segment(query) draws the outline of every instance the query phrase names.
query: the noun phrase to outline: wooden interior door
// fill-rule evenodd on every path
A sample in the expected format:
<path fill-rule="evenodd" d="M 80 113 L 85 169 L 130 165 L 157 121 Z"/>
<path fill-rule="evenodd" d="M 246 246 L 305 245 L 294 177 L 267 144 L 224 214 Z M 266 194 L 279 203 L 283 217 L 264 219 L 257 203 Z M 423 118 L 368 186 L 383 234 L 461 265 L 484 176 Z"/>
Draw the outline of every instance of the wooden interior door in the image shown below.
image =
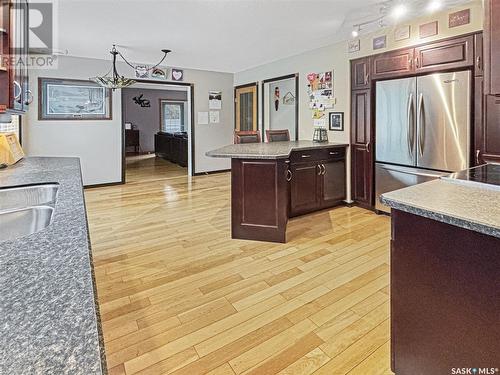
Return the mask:
<path fill-rule="evenodd" d="M 257 83 L 254 84 L 248 85 L 235 88 L 235 129 L 238 131 L 258 131 L 258 102 Z"/>

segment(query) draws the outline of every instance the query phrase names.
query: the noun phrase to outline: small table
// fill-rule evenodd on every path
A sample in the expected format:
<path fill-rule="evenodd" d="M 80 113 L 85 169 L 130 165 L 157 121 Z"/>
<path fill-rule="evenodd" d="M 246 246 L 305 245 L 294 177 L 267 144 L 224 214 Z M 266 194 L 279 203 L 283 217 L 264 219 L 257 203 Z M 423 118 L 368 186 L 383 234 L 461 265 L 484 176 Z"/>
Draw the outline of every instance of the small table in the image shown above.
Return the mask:
<path fill-rule="evenodd" d="M 134 150 L 137 154 L 140 150 L 139 133 L 139 130 L 135 129 L 125 129 L 125 147 L 134 147 Z"/>

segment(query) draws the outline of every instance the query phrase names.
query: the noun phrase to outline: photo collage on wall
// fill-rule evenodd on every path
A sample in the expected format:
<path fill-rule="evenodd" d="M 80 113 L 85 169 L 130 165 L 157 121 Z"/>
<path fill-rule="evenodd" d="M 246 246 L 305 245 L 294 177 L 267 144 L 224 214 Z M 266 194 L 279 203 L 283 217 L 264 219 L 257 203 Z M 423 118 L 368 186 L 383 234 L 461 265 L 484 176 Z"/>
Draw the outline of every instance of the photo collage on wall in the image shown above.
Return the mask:
<path fill-rule="evenodd" d="M 333 71 L 326 71 L 328 72 L 316 73 L 309 73 L 307 76 L 308 83 L 309 107 L 312 111 L 312 115 L 314 126 L 326 126 L 326 120 L 325 111 L 334 107 L 335 100 L 333 94 Z"/>

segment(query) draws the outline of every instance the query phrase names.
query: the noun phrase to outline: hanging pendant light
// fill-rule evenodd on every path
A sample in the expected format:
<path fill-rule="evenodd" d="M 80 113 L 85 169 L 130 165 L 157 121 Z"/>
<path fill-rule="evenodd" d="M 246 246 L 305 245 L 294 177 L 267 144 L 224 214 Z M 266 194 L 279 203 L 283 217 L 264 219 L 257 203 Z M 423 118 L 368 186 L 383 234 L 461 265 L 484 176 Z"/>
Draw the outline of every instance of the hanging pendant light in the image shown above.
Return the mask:
<path fill-rule="evenodd" d="M 90 78 L 91 81 L 95 82 L 101 86 L 108 88 L 113 90 L 128 87 L 136 83 L 136 81 L 132 79 L 124 77 L 118 73 L 116 65 L 117 56 L 120 56 L 124 62 L 135 70 L 138 68 L 126 60 L 124 56 L 116 49 L 116 45 L 113 46 L 110 52 L 112 56 L 112 68 L 103 76 L 98 76 Z M 161 49 L 164 55 L 160 61 L 155 65 L 145 70 L 149 71 L 154 69 L 160 65 L 165 59 L 167 55 L 171 51 L 167 49 Z"/>

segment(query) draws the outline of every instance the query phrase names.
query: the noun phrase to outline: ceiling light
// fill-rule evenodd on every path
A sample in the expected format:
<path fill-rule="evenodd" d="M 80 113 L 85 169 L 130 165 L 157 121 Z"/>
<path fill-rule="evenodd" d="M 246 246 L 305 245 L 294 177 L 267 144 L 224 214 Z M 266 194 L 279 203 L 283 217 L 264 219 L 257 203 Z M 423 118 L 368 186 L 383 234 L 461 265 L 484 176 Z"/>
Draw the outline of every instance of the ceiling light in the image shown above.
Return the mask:
<path fill-rule="evenodd" d="M 353 38 L 355 38 L 359 36 L 360 28 L 360 26 L 358 25 L 356 26 L 355 24 L 355 28 L 351 31 L 353 32 L 351 33 Z"/>
<path fill-rule="evenodd" d="M 110 52 L 112 56 L 112 66 L 110 70 L 106 74 L 102 76 L 96 76 L 89 79 L 104 87 L 114 90 L 118 88 L 124 88 L 134 84 L 137 81 L 119 75 L 116 65 L 117 56 L 121 57 L 125 63 L 134 69 L 138 68 L 132 64 L 116 49 L 116 45 L 113 46 Z M 164 54 L 159 63 L 153 66 L 146 69 L 148 71 L 152 70 L 161 64 L 165 59 L 167 55 L 171 51 L 167 49 L 162 49 L 163 54 Z"/>
<path fill-rule="evenodd" d="M 399 4 L 394 7 L 391 12 L 391 17 L 395 19 L 398 19 L 405 15 L 407 12 L 407 7 L 403 4 Z"/>
<path fill-rule="evenodd" d="M 432 13 L 438 10 L 442 7 L 442 2 L 438 0 L 433 0 L 429 2 L 427 6 L 427 11 Z"/>

